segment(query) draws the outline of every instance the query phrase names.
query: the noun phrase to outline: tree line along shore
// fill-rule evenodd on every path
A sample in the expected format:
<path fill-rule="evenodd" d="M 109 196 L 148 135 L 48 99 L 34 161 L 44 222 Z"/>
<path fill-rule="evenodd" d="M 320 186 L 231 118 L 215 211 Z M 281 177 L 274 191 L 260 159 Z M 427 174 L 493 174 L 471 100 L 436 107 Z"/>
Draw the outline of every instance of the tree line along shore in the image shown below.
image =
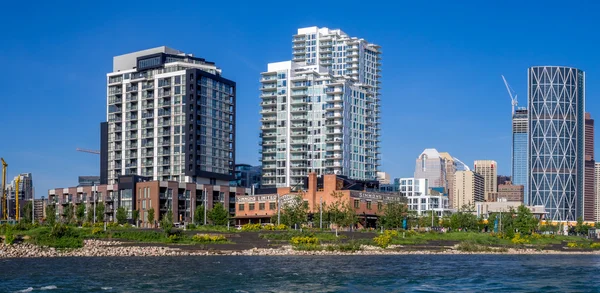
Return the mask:
<path fill-rule="evenodd" d="M 527 251 L 531 252 L 590 253 L 600 252 L 600 241 L 585 237 L 590 227 L 579 221 L 577 225 L 568 229 L 571 235 L 560 235 L 564 227 L 547 222 L 540 222 L 525 206 L 500 214 L 491 214 L 488 219 L 479 219 L 465 208 L 451 215 L 440 218 L 433 214 L 419 216 L 409 213 L 405 204 L 395 203 L 388 205 L 379 220 L 377 229 L 357 229 L 356 215 L 346 203 L 333 204 L 317 216 L 308 214 L 307 207 L 301 202 L 283 207 L 279 217 L 272 219 L 272 224 L 247 224 L 237 228 L 230 226 L 227 212 L 216 207 L 207 214 L 206 220 L 202 209 L 194 215 L 194 221 L 183 228 L 175 227 L 171 211 L 167 212 L 154 229 L 138 228 L 128 223 L 122 212 L 117 212 L 117 223 L 92 223 L 78 212 L 58 220 L 49 218 L 42 224 L 28 224 L 26 218 L 14 225 L 5 223 L 0 226 L 3 244 L 0 257 L 15 254 L 6 252 L 36 247 L 36 251 L 55 251 L 57 255 L 87 254 L 81 251 L 89 251 L 90 247 L 106 253 L 99 255 L 121 255 L 117 253 L 106 252 L 108 248 L 125 247 L 133 251 L 131 255 L 177 255 L 251 253 L 257 249 L 262 253 L 281 254 L 305 253 L 320 254 L 352 253 L 356 254 L 367 253 L 513 253 Z M 146 250 L 151 248 L 161 248 L 152 253 Z"/>

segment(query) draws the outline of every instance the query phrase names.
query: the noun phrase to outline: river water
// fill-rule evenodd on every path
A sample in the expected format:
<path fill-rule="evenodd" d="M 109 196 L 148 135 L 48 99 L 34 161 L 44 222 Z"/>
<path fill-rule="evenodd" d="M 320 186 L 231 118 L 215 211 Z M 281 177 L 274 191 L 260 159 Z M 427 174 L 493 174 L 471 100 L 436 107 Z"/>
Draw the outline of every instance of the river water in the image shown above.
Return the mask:
<path fill-rule="evenodd" d="M 600 256 L 582 255 L 397 255 L 391 256 L 213 256 L 175 257 L 85 258 L 21 259 L 0 259 L 0 292 L 215 292 L 444 292 L 600 292 Z"/>

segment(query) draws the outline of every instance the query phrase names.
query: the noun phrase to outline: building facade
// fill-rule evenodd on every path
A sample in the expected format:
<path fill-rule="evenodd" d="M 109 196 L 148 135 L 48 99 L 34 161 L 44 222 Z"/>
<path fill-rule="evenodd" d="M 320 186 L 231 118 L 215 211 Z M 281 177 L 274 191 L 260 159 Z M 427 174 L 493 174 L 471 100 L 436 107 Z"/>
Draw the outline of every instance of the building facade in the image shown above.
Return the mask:
<path fill-rule="evenodd" d="M 598 163 L 595 163 L 595 186 L 596 202 L 595 200 L 596 206 L 596 217 L 597 221 L 600 221 L 600 163 L 596 162 Z"/>
<path fill-rule="evenodd" d="M 100 185 L 100 176 L 79 176 L 78 179 L 78 186 L 89 186 Z"/>
<path fill-rule="evenodd" d="M 498 167 L 496 161 L 490 160 L 478 160 L 474 162 L 474 168 L 476 172 L 483 176 L 484 180 L 484 192 L 485 192 L 484 196 L 486 201 L 494 201 L 492 198 L 496 196 L 498 191 L 497 172 Z"/>
<path fill-rule="evenodd" d="M 594 121 L 591 117 L 590 113 L 585 113 L 585 139 L 584 150 L 585 154 L 584 163 L 584 178 L 583 207 L 583 217 L 584 221 L 591 221 L 595 222 L 600 220 L 600 218 L 596 218 L 596 208 L 595 175 L 594 141 Z"/>
<path fill-rule="evenodd" d="M 379 165 L 380 107 L 379 85 L 380 81 L 380 49 L 377 45 L 349 36 L 340 30 L 332 30 L 325 28 L 310 27 L 299 29 L 293 40 L 293 60 L 269 64 L 267 72 L 261 73 L 261 123 L 261 159 L 263 167 L 263 187 L 299 186 L 308 173 L 343 175 L 360 180 L 374 180 Z"/>
<path fill-rule="evenodd" d="M 578 217 L 583 216 L 584 152 L 584 114 L 585 92 L 585 73 L 577 68 L 552 66 L 529 67 L 528 74 L 529 130 L 528 189 L 529 205 L 544 205 L 548 213 L 548 218 L 554 221 L 576 221 Z"/>
<path fill-rule="evenodd" d="M 527 205 L 529 203 L 528 190 L 528 124 L 529 126 L 528 117 L 528 110 L 525 108 L 519 108 L 513 113 L 512 122 L 512 150 L 511 179 L 514 185 L 523 185 L 525 197 L 523 202 Z"/>
<path fill-rule="evenodd" d="M 455 173 L 457 170 L 457 163 L 453 157 L 447 152 L 441 152 L 440 155 L 445 161 L 445 170 L 447 186 L 447 190 L 449 206 L 452 206 L 454 187 L 454 179 Z"/>
<path fill-rule="evenodd" d="M 241 196 L 236 197 L 235 225 L 243 225 L 249 223 L 270 223 L 277 215 L 277 211 L 285 206 L 296 196 L 300 196 L 309 209 L 310 218 L 315 219 L 315 214 L 319 212 L 321 206 L 324 210 L 328 205 L 338 201 L 350 204 L 358 218 L 359 226 L 367 228 L 376 227 L 377 219 L 383 214 L 386 203 L 396 202 L 406 204 L 406 197 L 396 192 L 380 192 L 369 188 L 370 182 L 357 181 L 333 174 L 323 175 L 319 177 L 315 173 L 311 173 L 300 189 L 294 190 L 290 187 L 276 188 L 260 190 L 255 195 Z M 319 227 L 320 223 L 312 222 L 313 227 Z M 324 217 L 324 221 L 330 221 Z M 335 199 L 334 195 L 340 197 Z"/>
<path fill-rule="evenodd" d="M 514 185 L 509 181 L 507 181 L 502 184 L 498 185 L 498 201 L 502 201 L 519 202 L 524 203 L 524 186 L 520 185 Z"/>
<path fill-rule="evenodd" d="M 457 171 L 455 175 L 454 194 L 455 196 L 452 207 L 455 211 L 461 209 L 465 206 L 470 207 L 474 206 L 476 202 L 483 202 L 485 199 L 485 181 L 483 176 L 476 172 L 472 171 Z"/>
<path fill-rule="evenodd" d="M 380 184 L 391 184 L 391 177 L 388 173 L 384 172 L 377 172 L 377 179 Z"/>
<path fill-rule="evenodd" d="M 253 166 L 246 164 L 236 164 L 235 169 L 235 180 L 231 181 L 230 185 L 233 186 L 251 188 L 260 188 L 262 170 L 261 172 L 261 166 Z"/>
<path fill-rule="evenodd" d="M 399 178 L 400 194 L 406 196 L 409 210 L 415 211 L 419 216 L 432 210 L 439 216 L 450 213 L 450 208 L 447 194 L 440 193 L 430 188 L 426 179 L 410 178 Z"/>
<path fill-rule="evenodd" d="M 427 179 L 428 183 L 431 187 L 443 187 L 447 188 L 448 184 L 447 185 L 446 173 L 445 160 L 436 149 L 425 149 L 419 156 L 416 160 L 415 172 L 414 173 L 414 178 L 421 179 Z"/>
<path fill-rule="evenodd" d="M 149 228 L 157 227 L 160 219 L 171 209 L 174 222 L 191 222 L 193 216 L 196 209 L 201 206 L 207 206 L 208 210 L 212 209 L 217 202 L 222 204 L 232 217 L 235 212 L 236 197 L 242 195 L 248 195 L 252 192 L 250 188 L 234 187 L 228 185 L 216 185 L 153 180 L 148 177 L 143 177 L 132 175 L 119 177 L 117 184 L 77 187 L 59 188 L 48 190 L 48 204 L 55 206 L 56 213 L 54 216 L 59 220 L 66 220 L 66 207 L 70 205 L 74 208 L 80 205 L 85 205 L 85 218 L 87 218 L 88 209 L 101 203 L 104 207 L 104 212 L 100 217 L 103 221 L 116 222 L 116 212 L 119 207 L 126 208 L 128 221 L 132 223 L 133 210 L 139 211 L 139 222 L 141 227 Z M 154 209 L 154 216 L 151 220 L 148 216 L 150 209 Z"/>
<path fill-rule="evenodd" d="M 120 175 L 139 175 L 161 181 L 174 181 L 191 183 L 228 185 L 234 176 L 235 154 L 235 112 L 236 86 L 234 82 L 221 76 L 221 70 L 213 63 L 167 47 L 160 47 L 114 57 L 113 62 L 113 72 L 107 74 L 107 123 L 101 124 L 101 183 L 116 184 Z"/>

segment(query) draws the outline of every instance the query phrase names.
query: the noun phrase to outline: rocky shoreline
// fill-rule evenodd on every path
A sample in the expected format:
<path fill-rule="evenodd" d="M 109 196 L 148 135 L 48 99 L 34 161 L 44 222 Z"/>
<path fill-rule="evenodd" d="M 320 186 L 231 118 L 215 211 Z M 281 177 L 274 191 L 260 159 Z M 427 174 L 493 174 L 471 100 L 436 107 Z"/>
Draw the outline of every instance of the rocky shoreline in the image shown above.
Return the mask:
<path fill-rule="evenodd" d="M 70 250 L 59 250 L 48 247 L 42 247 L 26 243 L 8 245 L 0 244 L 0 258 L 36 258 L 59 257 L 120 257 L 143 256 L 189 256 L 212 255 L 257 256 L 279 256 L 302 255 L 410 255 L 443 254 L 451 255 L 462 254 L 509 254 L 513 255 L 520 254 L 579 254 L 600 255 L 600 251 L 566 251 L 523 249 L 509 249 L 504 251 L 478 252 L 467 252 L 449 248 L 437 251 L 419 250 L 404 250 L 402 246 L 395 246 L 385 249 L 373 246 L 367 246 L 363 245 L 359 251 L 353 252 L 329 251 L 301 251 L 293 250 L 289 244 L 278 248 L 255 248 L 241 251 L 229 250 L 191 250 L 172 247 L 154 246 L 130 246 L 118 241 L 84 240 L 84 247 Z"/>

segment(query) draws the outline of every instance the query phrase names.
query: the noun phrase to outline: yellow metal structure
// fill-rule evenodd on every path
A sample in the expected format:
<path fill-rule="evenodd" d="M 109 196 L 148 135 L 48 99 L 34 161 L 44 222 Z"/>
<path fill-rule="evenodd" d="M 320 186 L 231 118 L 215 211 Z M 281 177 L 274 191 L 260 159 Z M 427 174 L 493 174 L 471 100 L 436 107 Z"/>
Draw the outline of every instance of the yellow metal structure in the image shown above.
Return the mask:
<path fill-rule="evenodd" d="M 15 203 L 15 220 L 18 221 L 19 221 L 19 200 L 19 191 L 20 179 L 20 175 L 18 175 L 16 180 L 16 184 Z"/>
<path fill-rule="evenodd" d="M 2 188 L 1 192 L 2 198 L 2 214 L 3 220 L 7 220 L 8 218 L 7 209 L 7 205 L 6 184 L 6 170 L 8 166 L 8 165 L 3 158 L 0 158 L 2 165 Z"/>

